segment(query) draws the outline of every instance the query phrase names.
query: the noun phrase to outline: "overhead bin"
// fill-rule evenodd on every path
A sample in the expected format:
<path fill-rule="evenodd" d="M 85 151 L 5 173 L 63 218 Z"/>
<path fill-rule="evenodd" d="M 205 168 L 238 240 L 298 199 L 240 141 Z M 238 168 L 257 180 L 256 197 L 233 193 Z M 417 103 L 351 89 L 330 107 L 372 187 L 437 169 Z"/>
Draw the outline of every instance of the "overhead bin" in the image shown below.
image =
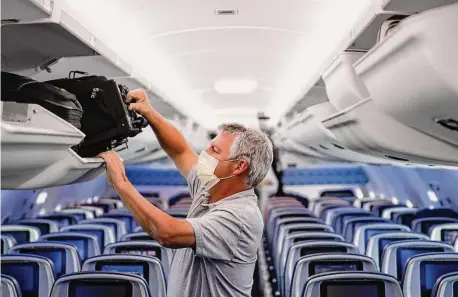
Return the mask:
<path fill-rule="evenodd" d="M 385 40 L 374 47 L 371 51 L 355 64 L 356 72 L 366 86 L 374 102 L 388 114 L 401 123 L 434 137 L 458 146 L 458 43 L 458 3 L 432 10 L 406 19 L 399 24 L 396 30 Z"/>
<path fill-rule="evenodd" d="M 406 13 L 413 14 L 440 7 L 456 3 L 456 0 L 383 0 L 383 7 L 385 10 L 402 12 Z"/>
<path fill-rule="evenodd" d="M 48 17 L 51 15 L 53 2 L 52 0 L 2 0 L 1 5 L 1 16 L 2 20 L 11 20 L 28 21 L 35 20 Z"/>
<path fill-rule="evenodd" d="M 138 134 L 135 138 L 130 139 L 126 146 L 118 148 L 117 151 L 125 163 L 138 163 L 138 160 L 142 160 L 154 154 L 162 149 L 152 129 L 148 127 L 149 128 L 144 129 L 142 133 Z"/>
<path fill-rule="evenodd" d="M 56 186 L 76 182 L 85 176 L 88 178 L 94 176 L 89 174 L 90 170 L 99 168 L 103 162 L 101 159 L 83 159 L 69 148 L 81 142 L 84 137 L 83 133 L 72 125 L 38 105 L 1 102 L 2 112 L 1 130 L 2 134 L 2 168 L 1 172 L 2 184 L 2 189 L 32 189 Z"/>
<path fill-rule="evenodd" d="M 323 154 L 329 155 L 346 161 L 373 163 L 389 163 L 382 159 L 381 159 L 351 151 L 342 145 L 330 130 L 329 130 L 323 125 L 322 120 L 337 112 L 336 108 L 328 101 L 309 107 L 303 112 L 293 121 L 288 126 L 288 133 L 289 137 L 300 144 L 313 148 Z"/>

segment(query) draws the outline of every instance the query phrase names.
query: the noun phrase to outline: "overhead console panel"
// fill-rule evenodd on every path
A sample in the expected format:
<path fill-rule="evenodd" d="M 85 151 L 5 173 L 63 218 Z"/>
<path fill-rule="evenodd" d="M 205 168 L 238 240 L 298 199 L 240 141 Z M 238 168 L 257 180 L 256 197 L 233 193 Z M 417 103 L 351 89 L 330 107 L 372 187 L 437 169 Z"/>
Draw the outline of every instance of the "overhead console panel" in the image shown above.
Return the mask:
<path fill-rule="evenodd" d="M 377 44 L 367 52 L 346 52 L 340 55 L 323 75 L 330 101 L 339 111 L 323 120 L 325 127 L 330 129 L 340 143 L 354 151 L 401 162 L 440 165 L 458 165 L 458 86 L 458 55 L 458 35 L 456 31 L 458 27 L 458 3 L 438 8 L 405 18 L 401 18 L 399 24 L 387 24 L 392 26 L 384 36 L 382 28 Z M 402 13 L 410 12 L 405 3 L 425 5 L 442 1 L 392 1 L 384 7 L 399 7 Z M 362 32 L 356 40 L 362 36 L 366 33 Z M 373 22 L 377 17 L 370 17 Z M 370 24 L 363 28 L 371 28 Z"/>

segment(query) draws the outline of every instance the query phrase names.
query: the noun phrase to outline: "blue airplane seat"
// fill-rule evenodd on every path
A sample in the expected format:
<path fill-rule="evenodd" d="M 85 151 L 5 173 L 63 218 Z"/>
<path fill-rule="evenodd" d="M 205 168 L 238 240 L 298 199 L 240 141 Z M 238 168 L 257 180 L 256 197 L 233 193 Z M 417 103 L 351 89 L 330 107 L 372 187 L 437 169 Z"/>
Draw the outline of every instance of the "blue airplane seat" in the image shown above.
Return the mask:
<path fill-rule="evenodd" d="M 282 246 L 282 249 L 274 251 L 274 262 L 277 274 L 279 276 L 283 274 L 282 271 L 286 265 L 287 257 L 291 247 L 295 244 L 300 243 L 320 241 L 332 241 L 345 242 L 342 236 L 334 233 L 322 232 L 300 232 L 287 235 Z"/>
<path fill-rule="evenodd" d="M 442 241 L 451 244 L 455 243 L 454 242 L 453 238 L 457 235 L 458 235 L 458 223 L 446 223 L 444 224 L 436 225 L 430 228 L 430 236 L 431 240 L 438 241 Z"/>
<path fill-rule="evenodd" d="M 308 256 L 306 255 L 321 254 L 337 253 L 344 254 L 359 254 L 357 247 L 350 243 L 334 241 L 322 241 L 300 242 L 292 245 L 287 254 L 285 267 L 281 268 L 280 283 L 281 291 L 285 297 L 287 287 L 288 289 L 291 285 L 292 279 L 294 271 L 294 267 L 301 257 Z"/>
<path fill-rule="evenodd" d="M 6 254 L 15 244 L 16 246 L 16 241 L 14 237 L 10 235 L 3 234 L 2 233 L 0 237 L 1 247 L 1 254 Z"/>
<path fill-rule="evenodd" d="M 381 271 L 396 277 L 400 282 L 403 278 L 404 273 L 408 264 L 409 259 L 417 255 L 432 253 L 443 253 L 454 252 L 453 246 L 440 242 L 416 240 L 409 240 L 407 241 L 401 241 L 392 243 L 386 246 L 382 259 Z"/>
<path fill-rule="evenodd" d="M 311 277 L 306 284 L 303 292 L 300 296 L 305 297 L 341 297 L 348 296 L 393 297 L 403 297 L 402 290 L 399 283 L 394 277 L 380 273 L 355 271 L 346 271 L 344 272 L 336 272 L 316 275 Z"/>
<path fill-rule="evenodd" d="M 90 224 L 95 224 L 107 226 L 113 229 L 115 238 L 116 240 L 120 240 L 123 235 L 127 234 L 127 230 L 125 222 L 123 220 L 114 218 L 94 218 L 96 219 L 79 221 L 77 225 Z"/>
<path fill-rule="evenodd" d="M 326 212 L 326 216 L 325 221 L 327 225 L 333 226 L 337 233 L 341 234 L 343 227 L 343 221 L 353 218 L 367 216 L 373 216 L 370 212 L 366 210 L 353 207 L 340 207 L 338 208 L 332 209 Z"/>
<path fill-rule="evenodd" d="M 410 228 L 404 225 L 399 224 L 381 223 L 372 223 L 360 226 L 354 231 L 354 237 L 353 242 L 360 250 L 361 254 L 365 254 L 366 250 L 367 244 L 371 237 L 378 234 L 397 232 L 401 231 L 404 232 L 411 232 Z"/>
<path fill-rule="evenodd" d="M 432 291 L 431 297 L 447 297 L 451 296 L 454 297 L 458 296 L 458 272 L 453 272 L 441 276 L 436 282 L 434 287 Z"/>
<path fill-rule="evenodd" d="M 79 221 L 78 217 L 73 214 L 68 213 L 64 213 L 52 212 L 54 213 L 50 213 L 36 217 L 39 219 L 46 219 L 54 221 L 58 223 L 59 227 L 63 227 L 75 224 Z"/>
<path fill-rule="evenodd" d="M 112 272 L 86 271 L 62 276 L 55 283 L 49 296 L 50 297 L 99 297 L 103 296 L 130 297 L 151 297 L 146 280 L 140 276 L 132 274 Z"/>
<path fill-rule="evenodd" d="M 412 221 L 412 230 L 413 232 L 422 233 L 428 235 L 431 228 L 437 225 L 449 223 L 458 223 L 458 219 L 454 218 L 440 217 L 428 217 L 426 218 L 422 218 L 416 219 Z"/>
<path fill-rule="evenodd" d="M 384 212 L 388 210 L 393 211 L 396 209 L 403 209 L 407 207 L 403 204 L 393 204 L 391 205 L 387 204 L 385 205 L 377 205 L 373 207 L 373 211 L 374 215 L 381 217 L 382 217 Z M 392 219 L 391 217 L 387 219 Z"/>
<path fill-rule="evenodd" d="M 452 252 L 454 253 L 433 253 L 417 255 L 408 260 L 403 279 L 403 287 L 404 297 L 432 297 L 432 292 L 437 280 L 443 275 L 454 272 L 458 272 L 458 253 Z"/>
<path fill-rule="evenodd" d="M 123 254 L 140 255 L 154 257 L 158 258 L 162 262 L 165 274 L 168 275 L 172 257 L 172 251 L 169 249 L 162 246 L 156 242 L 150 241 L 127 241 L 123 242 L 119 242 L 111 244 L 105 247 L 103 254 Z"/>
<path fill-rule="evenodd" d="M 65 243 L 49 242 L 37 242 L 25 244 L 17 245 L 12 248 L 9 253 L 12 254 L 23 254 L 36 255 L 48 258 L 53 262 L 55 275 L 59 277 L 65 274 L 72 273 L 80 271 L 80 262 L 78 252 L 75 246 L 70 244 Z"/>
<path fill-rule="evenodd" d="M 121 237 L 120 242 L 127 241 L 133 241 L 131 240 L 140 241 L 152 241 L 156 242 L 157 241 L 153 238 L 147 233 L 143 231 L 141 231 L 139 232 L 127 234 Z"/>
<path fill-rule="evenodd" d="M 344 236 L 345 240 L 349 242 L 353 242 L 354 235 L 354 231 L 357 227 L 371 223 L 391 223 L 391 222 L 379 217 L 364 216 L 362 217 L 358 217 L 344 220 L 342 235 Z"/>
<path fill-rule="evenodd" d="M 125 222 L 127 233 L 131 233 L 137 226 L 137 224 L 133 216 L 129 213 L 124 211 L 116 210 L 117 211 L 112 211 L 101 216 L 101 218 L 110 218 L 119 219 Z"/>
<path fill-rule="evenodd" d="M 125 273 L 130 273 L 138 275 L 142 277 L 147 281 L 152 297 L 166 297 L 166 281 L 162 263 L 158 258 L 137 255 L 119 254 L 114 255 L 103 255 L 91 258 L 86 260 L 83 265 L 82 271 L 99 271 L 103 272 L 107 271 Z"/>
<path fill-rule="evenodd" d="M 15 224 L 29 226 L 38 228 L 40 231 L 40 235 L 45 235 L 51 233 L 58 232 L 59 230 L 59 226 L 57 222 L 51 220 L 43 219 L 24 219 L 22 220 L 16 221 Z"/>
<path fill-rule="evenodd" d="M 71 232 L 59 232 L 42 236 L 39 240 L 43 241 L 67 243 L 76 246 L 81 261 L 94 256 L 100 255 L 101 251 L 98 242 L 98 238 L 94 235 L 87 234 L 83 233 Z"/>
<path fill-rule="evenodd" d="M 83 220 L 94 219 L 94 212 L 91 210 L 86 209 L 82 208 L 65 208 L 56 212 L 58 213 L 71 214 L 77 217 L 79 222 L 80 221 Z"/>
<path fill-rule="evenodd" d="M 375 262 L 380 271 L 381 271 L 383 256 L 386 246 L 392 243 L 397 242 L 409 240 L 429 240 L 428 236 L 423 234 L 419 234 L 415 233 L 403 231 L 399 232 L 395 232 L 383 233 L 371 236 L 367 244 L 366 251 L 366 255 L 372 258 Z"/>
<path fill-rule="evenodd" d="M 17 244 L 21 244 L 24 243 L 37 241 L 40 236 L 40 230 L 36 227 L 20 225 L 3 225 L 0 227 L 0 231 L 2 235 L 8 235 L 13 236 Z"/>
<path fill-rule="evenodd" d="M 27 255 L 10 254 L 8 255 L 3 255 L 1 261 L 1 273 L 14 278 L 18 283 L 21 290 L 22 297 L 48 297 L 54 282 L 54 270 L 52 262 L 47 258 L 39 256 Z"/>
<path fill-rule="evenodd" d="M 290 288 L 287 288 L 286 297 L 300 297 L 305 287 L 307 280 L 312 276 L 324 273 L 346 271 L 355 271 L 378 272 L 378 270 L 373 259 L 366 256 L 354 254 L 316 254 L 307 256 L 301 257 L 294 269 L 292 280 Z"/>
<path fill-rule="evenodd" d="M 423 209 L 417 209 L 412 212 L 406 213 L 402 212 L 395 215 L 396 221 L 394 222 L 401 223 L 413 228 L 412 222 L 417 219 L 433 217 L 445 217 L 458 219 L 458 213 L 451 209 L 447 208 L 442 208 L 432 209 L 427 208 Z"/>
<path fill-rule="evenodd" d="M 0 296 L 5 297 L 22 297 L 20 287 L 16 279 L 10 276 L 2 274 L 0 274 Z"/>
<path fill-rule="evenodd" d="M 277 235 L 278 237 L 278 232 L 281 227 L 290 225 L 295 224 L 303 223 L 304 224 L 319 224 L 323 225 L 325 223 L 320 219 L 316 218 L 299 216 L 300 217 L 292 217 L 284 218 L 277 220 L 276 221 L 275 226 L 272 227 L 273 231 L 271 235 L 275 239 Z"/>
<path fill-rule="evenodd" d="M 116 242 L 116 238 L 115 237 L 113 228 L 104 225 L 98 224 L 86 224 L 78 225 L 74 225 L 68 226 L 61 228 L 61 232 L 73 232 L 84 233 L 94 235 L 98 238 L 98 243 L 101 251 L 107 245 Z"/>

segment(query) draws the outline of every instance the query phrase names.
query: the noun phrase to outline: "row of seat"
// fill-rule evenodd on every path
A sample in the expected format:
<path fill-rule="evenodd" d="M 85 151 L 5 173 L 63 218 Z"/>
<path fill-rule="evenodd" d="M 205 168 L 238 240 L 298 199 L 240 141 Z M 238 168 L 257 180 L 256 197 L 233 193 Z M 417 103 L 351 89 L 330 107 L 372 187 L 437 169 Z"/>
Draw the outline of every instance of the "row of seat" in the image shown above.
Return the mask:
<path fill-rule="evenodd" d="M 383 283 L 384 293 L 371 284 L 371 289 L 367 289 L 362 285 L 354 285 L 351 290 L 355 294 L 363 293 L 369 296 L 402 296 L 393 293 L 403 291 L 405 297 L 430 297 L 435 284 L 435 280 L 448 272 L 458 273 L 458 255 L 451 244 L 458 230 L 458 214 L 450 209 L 417 209 L 395 204 L 391 201 L 369 198 L 353 199 L 326 197 L 310 200 L 287 197 L 273 197 L 264 210 L 266 224 L 264 247 L 271 273 L 271 279 L 279 295 L 288 297 L 311 296 L 347 296 L 340 291 L 342 295 L 328 294 L 325 288 L 321 293 L 317 293 L 314 283 L 326 279 L 325 273 L 336 274 L 337 279 L 344 278 L 342 290 L 350 290 L 349 279 L 343 275 L 349 275 L 357 284 L 366 284 L 369 278 L 374 285 Z M 388 283 L 392 284 L 394 292 L 387 292 Z M 372 295 L 368 292 L 380 292 Z M 347 272 L 339 275 L 340 271 Z M 334 276 L 329 276 L 332 281 Z"/>
<path fill-rule="evenodd" d="M 138 226 L 133 218 L 117 199 L 99 201 L 90 205 L 77 205 L 33 219 L 22 220 L 10 225 L 2 226 L 2 296 L 8 297 L 25 296 L 30 297 L 71 296 L 72 289 L 67 296 L 64 291 L 54 291 L 64 278 L 69 281 L 68 286 L 75 286 L 75 292 L 94 294 L 90 292 L 116 292 L 116 296 L 122 296 L 126 292 L 127 296 L 131 296 L 132 288 L 138 288 L 138 282 L 129 277 L 132 273 L 141 277 L 146 284 L 147 293 L 153 296 L 166 296 L 166 282 L 171 259 L 171 250 L 161 246 Z M 185 217 L 190 204 L 188 199 L 182 199 L 169 209 L 170 214 L 179 217 Z M 111 290 L 121 284 L 121 278 L 127 289 Z M 125 281 L 127 276 L 131 284 Z M 110 287 L 105 291 L 100 289 Z M 21 292 L 18 296 L 15 292 Z"/>

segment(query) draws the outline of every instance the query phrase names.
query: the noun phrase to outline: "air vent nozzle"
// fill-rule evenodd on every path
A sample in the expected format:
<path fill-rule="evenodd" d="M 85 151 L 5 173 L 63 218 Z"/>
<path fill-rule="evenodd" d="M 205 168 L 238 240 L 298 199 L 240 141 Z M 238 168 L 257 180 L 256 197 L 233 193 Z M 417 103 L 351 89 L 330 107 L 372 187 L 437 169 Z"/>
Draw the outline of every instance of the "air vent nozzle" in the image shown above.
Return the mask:
<path fill-rule="evenodd" d="M 236 9 L 216 9 L 215 12 L 216 15 L 236 15 L 238 14 L 238 10 Z"/>

